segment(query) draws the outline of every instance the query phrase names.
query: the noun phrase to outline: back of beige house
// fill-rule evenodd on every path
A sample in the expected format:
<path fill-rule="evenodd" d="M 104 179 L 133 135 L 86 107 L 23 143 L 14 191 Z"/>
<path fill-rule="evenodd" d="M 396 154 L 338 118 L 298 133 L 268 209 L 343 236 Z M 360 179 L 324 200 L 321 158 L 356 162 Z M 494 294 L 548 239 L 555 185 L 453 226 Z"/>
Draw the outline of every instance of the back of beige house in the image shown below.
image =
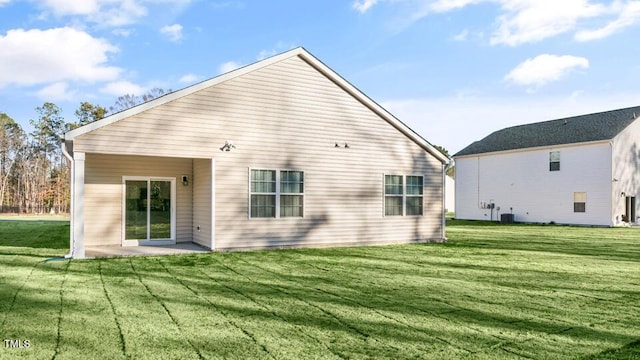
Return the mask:
<path fill-rule="evenodd" d="M 85 246 L 116 245 L 165 245 L 186 242 L 194 242 L 212 250 L 221 250 L 358 245 L 444 240 L 444 169 L 449 160 L 425 140 L 304 49 L 297 48 L 175 92 L 69 132 L 65 135 L 64 150 L 72 160 L 72 206 L 71 257 L 83 258 Z"/>

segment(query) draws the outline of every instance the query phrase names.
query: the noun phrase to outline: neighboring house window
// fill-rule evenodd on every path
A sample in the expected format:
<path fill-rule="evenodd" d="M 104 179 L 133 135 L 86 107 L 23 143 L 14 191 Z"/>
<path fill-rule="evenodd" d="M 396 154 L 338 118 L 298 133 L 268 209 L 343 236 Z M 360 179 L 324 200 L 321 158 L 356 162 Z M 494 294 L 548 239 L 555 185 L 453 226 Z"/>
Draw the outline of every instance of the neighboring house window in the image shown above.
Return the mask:
<path fill-rule="evenodd" d="M 560 152 L 558 151 L 553 151 L 549 153 L 549 171 L 559 171 L 560 169 Z"/>
<path fill-rule="evenodd" d="M 384 186 L 385 192 L 385 216 L 418 216 L 423 214 L 423 176 L 385 175 L 385 182 Z"/>
<path fill-rule="evenodd" d="M 586 192 L 574 192 L 574 212 L 579 213 L 577 212 L 582 212 L 582 213 L 586 212 Z"/>
<path fill-rule="evenodd" d="M 250 218 L 257 218 L 303 217 L 304 192 L 304 176 L 302 171 L 250 169 Z"/>

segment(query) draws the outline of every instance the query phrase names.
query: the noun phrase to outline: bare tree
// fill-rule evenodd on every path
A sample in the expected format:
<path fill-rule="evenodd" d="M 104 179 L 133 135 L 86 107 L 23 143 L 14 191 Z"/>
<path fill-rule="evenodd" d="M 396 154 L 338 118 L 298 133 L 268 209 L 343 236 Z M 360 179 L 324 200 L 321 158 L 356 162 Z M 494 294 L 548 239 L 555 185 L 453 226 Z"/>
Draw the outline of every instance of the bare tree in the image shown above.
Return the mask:
<path fill-rule="evenodd" d="M 109 108 L 109 112 L 114 113 L 120 112 L 136 106 L 143 103 L 147 102 L 165 95 L 171 92 L 171 89 L 166 90 L 159 88 L 153 88 L 146 93 L 140 96 L 137 96 L 133 94 L 126 94 L 122 96 L 118 97 L 114 105 Z"/>
<path fill-rule="evenodd" d="M 5 203 L 5 197 L 10 179 L 20 152 L 25 145 L 25 139 L 24 132 L 18 123 L 17 123 L 5 113 L 0 113 L 0 209 L 2 209 Z"/>

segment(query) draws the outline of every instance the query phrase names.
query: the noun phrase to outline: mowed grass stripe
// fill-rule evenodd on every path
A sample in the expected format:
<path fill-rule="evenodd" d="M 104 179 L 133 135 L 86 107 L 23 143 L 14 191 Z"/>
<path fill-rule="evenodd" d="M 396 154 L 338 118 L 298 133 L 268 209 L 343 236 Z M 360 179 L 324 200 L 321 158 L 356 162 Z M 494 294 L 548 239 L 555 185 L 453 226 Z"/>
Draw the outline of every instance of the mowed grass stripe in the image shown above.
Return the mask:
<path fill-rule="evenodd" d="M 105 314 L 104 317 L 107 318 L 111 317 L 112 318 L 118 333 L 119 346 L 117 346 L 121 349 L 122 355 L 126 358 L 130 358 L 127 352 L 127 345 L 121 325 L 117 314 L 115 308 L 113 301 L 105 285 L 104 277 L 102 267 L 103 261 L 99 261 L 91 263 L 97 264 L 100 282 L 100 286 L 106 300 L 108 304 L 108 309 L 109 315 L 106 314 L 107 310 L 106 308 L 102 308 Z M 110 344 L 109 350 L 114 351 L 116 347 L 115 344 Z M 97 292 L 96 286 L 94 284 L 93 290 Z"/>
<path fill-rule="evenodd" d="M 547 336 L 547 334 L 561 334 L 568 331 L 583 331 L 582 327 L 575 325 L 582 323 L 585 319 L 577 322 L 571 319 L 561 322 L 555 320 L 556 315 L 547 315 L 542 307 L 532 316 L 526 312 L 521 312 L 517 307 L 528 303 L 528 295 L 520 294 L 516 290 L 512 296 L 508 293 L 502 293 L 495 300 L 479 298 L 463 293 L 456 293 L 455 288 L 445 288 L 446 292 L 436 288 L 435 293 L 442 297 L 444 293 L 450 293 L 452 298 L 456 305 L 462 308 L 466 307 L 472 309 L 453 312 L 446 316 L 450 319 L 459 319 L 463 327 L 473 325 L 473 319 L 478 319 L 478 325 L 482 325 L 486 330 L 504 338 L 505 334 L 514 342 L 531 340 L 517 335 L 521 333 L 523 327 L 528 331 L 537 332 L 539 336 Z M 344 275 L 339 278 L 340 284 L 351 283 L 344 276 L 348 278 L 350 274 L 358 278 L 357 270 L 363 267 L 350 265 L 345 268 Z M 260 259 L 259 263 L 284 265 L 294 263 L 294 261 L 276 261 L 272 259 Z M 511 302 L 515 308 L 515 312 L 508 306 L 502 306 L 498 300 L 504 301 L 504 295 L 509 295 L 513 298 Z M 575 350 L 581 350 L 586 343 L 581 342 L 566 350 L 569 355 Z M 481 289 L 473 288 L 468 290 L 472 294 L 481 294 L 492 289 Z M 298 258 L 299 253 L 309 253 L 317 250 L 301 250 L 297 252 L 287 252 L 295 258 Z M 300 263 L 314 263 L 312 259 L 301 259 Z M 380 259 L 376 259 L 376 268 L 380 268 L 380 264 L 385 262 Z M 616 338 L 605 332 L 601 334 L 606 338 Z M 368 251 L 371 249 L 357 248 L 354 252 Z M 324 265 L 319 267 L 326 269 L 330 266 Z M 364 289 L 358 289 L 358 293 L 365 291 Z M 383 247 L 371 250 L 383 250 Z M 391 284 L 382 287 L 388 289 Z M 338 262 L 344 263 L 344 258 Z M 366 283 L 366 277 L 361 281 Z M 371 273 L 370 269 L 364 273 Z M 376 277 L 382 272 L 378 271 Z M 465 301 L 460 303 L 460 298 Z M 500 332 L 494 330 L 500 328 Z M 572 322 L 566 325 L 567 321 Z M 464 300 L 468 298 L 472 301 Z M 307 271 L 303 272 L 308 275 Z"/>
<path fill-rule="evenodd" d="M 199 349 L 194 344 L 182 328 L 177 318 L 167 306 L 166 302 L 174 300 L 173 294 L 169 293 L 166 297 L 163 295 L 167 290 L 167 285 L 165 281 L 155 281 L 152 277 L 150 281 L 148 276 L 144 277 L 148 280 L 145 281 L 134 264 L 133 258 L 129 258 L 129 262 L 134 273 L 140 282 L 154 299 L 162 306 L 166 313 L 181 333 L 181 337 L 188 343 L 198 356 L 199 359 L 204 359 Z M 157 269 L 153 269 L 153 264 L 148 261 L 149 259 L 142 258 L 140 262 L 145 272 L 149 272 L 157 274 Z M 151 288 L 155 285 L 158 292 Z M 148 268 L 152 266 L 152 270 Z"/>
<path fill-rule="evenodd" d="M 100 262 L 92 261 L 71 261 L 67 270 L 63 298 L 63 309 L 60 324 L 59 346 L 56 359 L 77 359 L 81 358 L 92 359 L 98 358 L 107 359 L 124 359 L 119 339 L 119 333 L 107 300 L 102 290 L 100 277 L 94 275 L 99 272 Z"/>
<path fill-rule="evenodd" d="M 380 358 L 388 358 L 414 356 L 436 350 L 428 345 L 415 343 L 411 345 L 406 343 L 401 347 L 395 346 L 393 342 L 385 342 L 385 337 L 380 335 L 384 333 L 395 331 L 397 327 L 394 320 L 359 306 L 355 303 L 324 293 L 320 289 L 310 288 L 304 280 L 293 281 L 277 276 L 269 276 L 267 280 L 263 280 L 259 283 L 278 289 L 289 296 L 293 296 L 319 309 L 323 313 L 335 318 L 343 326 L 366 339 L 366 345 L 352 353 L 356 356 L 363 354 Z M 244 257 L 228 256 L 224 264 L 242 274 L 251 278 L 253 273 L 260 274 L 263 279 L 268 271 L 254 263 L 243 262 Z M 412 332 L 410 328 L 402 327 L 402 336 L 409 338 Z"/>
<path fill-rule="evenodd" d="M 170 272 L 160 259 L 148 258 L 144 260 L 144 270 L 156 275 L 155 285 L 162 293 L 162 297 L 169 299 L 166 305 L 175 316 L 180 319 L 182 328 L 192 336 L 192 343 L 199 348 L 205 358 L 226 358 L 232 354 L 246 358 L 267 359 L 273 358 L 263 343 L 256 339 L 252 333 L 243 327 L 235 316 L 228 316 L 227 303 L 211 301 L 197 293 L 195 284 L 202 282 L 192 268 L 183 278 L 175 265 Z M 214 298 L 220 299 L 221 294 L 214 289 L 209 289 L 215 292 Z"/>
<path fill-rule="evenodd" d="M 2 315 L 2 322 L 0 322 L 0 334 L 4 333 L 3 331 L 7 318 L 13 309 L 20 293 L 31 278 L 36 268 L 41 263 L 32 261 L 32 259 L 26 259 L 20 256 L 2 256 L 0 259 L 0 280 L 1 278 L 0 287 L 3 289 L 0 292 L 0 312 Z M 29 269 L 28 272 L 24 270 Z"/>
<path fill-rule="evenodd" d="M 322 270 L 325 274 L 316 286 L 325 285 L 325 289 L 331 289 L 331 291 L 324 290 L 336 296 L 343 292 L 339 291 L 345 283 L 356 285 L 353 292 L 358 296 L 349 300 L 364 307 L 375 309 L 396 320 L 409 326 L 413 323 L 420 323 L 425 316 L 436 317 L 435 321 L 430 321 L 427 326 L 419 329 L 425 336 L 425 342 L 430 337 L 445 344 L 472 354 L 480 351 L 476 346 L 493 346 L 502 342 L 506 339 L 479 329 L 466 323 L 454 322 L 448 318 L 448 314 L 465 310 L 465 308 L 437 297 L 429 296 L 430 277 L 411 276 L 415 279 L 419 279 L 428 281 L 419 286 L 405 277 L 399 282 L 397 277 L 392 281 L 386 282 L 388 269 L 379 268 L 374 277 L 361 274 L 350 266 L 342 266 L 314 265 L 314 260 L 307 259 L 299 263 L 292 254 L 288 254 L 290 261 L 277 262 L 281 266 L 287 266 L 281 271 L 292 274 L 297 271 L 308 273 L 304 268 L 309 267 Z M 454 332 L 459 335 L 453 338 L 462 338 L 470 341 L 465 344 L 457 344 L 442 335 Z M 321 258 L 317 258 L 322 265 Z"/>
<path fill-rule="evenodd" d="M 177 326 L 167 314 L 164 308 L 139 280 L 132 267 L 129 259 L 113 259 L 103 262 L 102 269 L 105 288 L 113 303 L 126 345 L 127 353 L 131 358 L 155 358 L 160 354 L 167 358 L 192 358 L 197 359 L 198 357 L 184 337 Z M 151 280 L 155 274 L 145 274 Z"/>
<path fill-rule="evenodd" d="M 319 332 L 301 325 L 292 309 L 290 300 L 283 300 L 281 296 L 263 296 L 265 292 L 254 284 L 247 286 L 242 286 L 246 282 L 238 281 L 238 273 L 223 274 L 229 269 L 204 267 L 197 265 L 192 268 L 169 268 L 163 258 L 158 260 L 165 266 L 166 271 L 172 273 L 180 282 L 197 296 L 205 298 L 215 306 L 206 294 L 215 294 L 217 298 L 222 295 L 235 305 L 233 311 L 243 308 L 246 313 L 246 318 L 254 317 L 258 321 L 262 321 L 271 329 L 272 335 L 280 339 L 285 339 L 296 344 L 287 344 L 286 355 L 299 358 L 315 358 L 319 350 L 328 351 L 322 358 L 345 358 L 342 354 L 335 351 L 319 338 Z M 271 349 L 275 356 L 285 355 L 276 349 Z M 193 270 L 198 271 L 197 277 L 202 280 L 194 280 Z M 271 345 L 267 342 L 264 346 L 265 350 Z M 275 322 L 278 326 L 272 326 L 271 322 Z M 182 269 L 188 269 L 185 271 L 176 271 Z M 234 326 L 241 326 L 234 322 Z M 248 333 L 249 329 L 243 329 Z"/>
<path fill-rule="evenodd" d="M 305 328 L 307 332 L 312 333 L 327 346 L 331 348 L 332 353 L 354 358 L 362 357 L 364 353 L 361 349 L 371 347 L 371 338 L 367 334 L 347 323 L 338 316 L 303 298 L 293 295 L 290 289 L 274 285 L 270 280 L 258 279 L 242 273 L 242 269 L 230 267 L 217 257 L 216 260 L 228 271 L 218 275 L 230 282 L 235 282 L 234 287 L 245 293 L 250 293 L 260 301 L 275 306 L 282 306 L 282 312 L 289 322 L 297 324 Z M 235 254 L 224 254 L 224 256 L 233 257 Z M 311 353 L 304 357 L 313 357 Z"/>
<path fill-rule="evenodd" d="M 459 356 L 472 354 L 480 350 L 467 347 L 461 344 L 457 344 L 442 336 L 445 326 L 451 331 L 460 331 L 445 322 L 438 324 L 421 322 L 423 314 L 417 315 L 406 311 L 408 302 L 386 301 L 385 297 L 381 296 L 377 284 L 370 279 L 354 278 L 347 272 L 335 272 L 332 277 L 320 276 L 311 283 L 298 281 L 299 276 L 309 275 L 306 271 L 300 269 L 299 265 L 293 265 L 288 261 L 261 261 L 257 259 L 253 262 L 247 262 L 248 257 L 240 259 L 250 265 L 290 281 L 304 283 L 309 292 L 318 292 L 330 301 L 338 301 L 360 309 L 361 314 L 367 313 L 373 322 L 384 322 L 386 331 L 380 334 L 380 341 L 387 342 L 388 338 L 400 339 L 403 343 L 400 353 L 407 352 L 406 356 L 413 356 L 409 351 L 414 351 L 419 354 L 431 353 L 440 357 L 445 356 L 445 354 L 435 351 L 443 345 L 450 347 L 446 349 L 446 356 Z M 269 268 L 260 264 L 269 264 Z M 338 281 L 331 280 L 332 278 L 341 279 Z M 473 333 L 466 336 L 473 337 Z M 287 254 L 282 254 L 286 259 Z"/>
<path fill-rule="evenodd" d="M 62 280 L 60 284 L 59 291 L 59 309 L 57 321 L 57 329 L 56 344 L 54 354 L 52 360 L 56 359 L 59 354 L 60 350 L 61 326 L 64 308 L 65 304 L 64 301 L 65 287 L 65 283 L 67 279 L 68 271 L 70 265 L 70 261 L 65 261 L 64 272 L 62 276 Z"/>
<path fill-rule="evenodd" d="M 36 267 L 31 267 L 33 271 L 18 293 L 14 304 L 10 311 L 6 314 L 5 323 L 2 329 L 2 338 L 12 340 L 29 341 L 30 347 L 6 348 L 0 349 L 0 358 L 14 359 L 31 358 L 50 359 L 54 357 L 58 340 L 58 324 L 60 312 L 60 289 L 68 262 L 63 262 L 46 263 L 38 263 Z"/>
<path fill-rule="evenodd" d="M 329 343 L 333 345 L 334 338 L 326 342 L 321 340 L 333 334 L 328 329 L 332 329 L 336 326 L 334 318 L 325 319 L 323 324 L 311 324 L 307 321 L 309 313 L 313 314 L 319 312 L 309 304 L 298 299 L 293 299 L 279 289 L 255 281 L 217 262 L 213 266 L 203 268 L 201 264 L 197 265 L 206 275 L 210 284 L 212 279 L 224 292 L 218 295 L 224 295 L 231 303 L 230 311 L 236 315 L 245 314 L 243 318 L 251 318 L 262 319 L 266 328 L 270 329 L 268 336 L 270 345 L 278 348 L 270 350 L 280 357 L 293 358 L 316 358 L 321 354 L 320 358 L 343 357 L 333 346 L 328 350 Z M 270 306 L 280 307 L 280 311 L 275 315 L 270 311 L 265 309 L 265 305 Z M 282 316 L 287 320 L 284 324 L 281 320 Z M 311 337 L 316 337 L 316 341 L 309 341 Z M 256 328 L 259 333 L 264 332 Z"/>
<path fill-rule="evenodd" d="M 382 308 L 389 308 L 402 313 L 408 308 L 432 316 L 437 316 L 446 319 L 448 314 L 467 310 L 466 302 L 461 304 L 455 301 L 450 301 L 442 297 L 432 296 L 431 288 L 445 287 L 444 292 L 454 294 L 448 298 L 456 298 L 460 295 L 455 292 L 469 287 L 470 283 L 453 280 L 433 278 L 432 273 L 425 276 L 418 274 L 407 277 L 403 277 L 398 282 L 398 277 L 390 274 L 399 272 L 394 262 L 394 268 L 379 269 L 374 278 L 364 276 L 357 271 L 348 271 L 354 268 L 353 266 L 330 266 L 329 274 L 323 279 L 323 283 L 338 288 L 343 283 L 357 284 L 356 293 L 366 292 L 370 295 L 369 300 Z M 291 255 L 290 267 L 293 272 L 295 267 L 311 266 L 314 260 L 307 259 L 303 262 L 296 262 L 295 257 Z M 394 292 L 388 294 L 396 297 L 385 296 L 384 289 L 390 289 Z M 405 299 L 402 303 L 398 303 L 398 297 Z M 456 327 L 468 325 L 460 322 Z M 288 262 L 278 262 L 279 266 Z M 380 258 L 379 263 L 386 262 Z M 474 302 L 480 300 L 471 298 Z M 302 270 L 305 274 L 309 270 Z M 463 296 L 468 297 L 467 292 Z"/>

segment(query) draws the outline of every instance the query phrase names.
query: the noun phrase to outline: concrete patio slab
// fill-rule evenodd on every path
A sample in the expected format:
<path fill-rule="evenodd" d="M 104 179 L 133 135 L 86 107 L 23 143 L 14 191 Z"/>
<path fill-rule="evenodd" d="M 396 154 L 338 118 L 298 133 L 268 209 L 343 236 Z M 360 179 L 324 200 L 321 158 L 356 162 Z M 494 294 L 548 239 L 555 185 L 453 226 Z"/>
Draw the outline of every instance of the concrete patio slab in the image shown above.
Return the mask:
<path fill-rule="evenodd" d="M 187 243 L 179 243 L 174 245 L 154 246 L 122 246 L 118 245 L 100 246 L 87 246 L 85 249 L 85 254 L 86 258 L 124 257 L 129 256 L 157 256 L 183 254 L 206 253 L 212 252 L 210 250 L 192 242 Z"/>

